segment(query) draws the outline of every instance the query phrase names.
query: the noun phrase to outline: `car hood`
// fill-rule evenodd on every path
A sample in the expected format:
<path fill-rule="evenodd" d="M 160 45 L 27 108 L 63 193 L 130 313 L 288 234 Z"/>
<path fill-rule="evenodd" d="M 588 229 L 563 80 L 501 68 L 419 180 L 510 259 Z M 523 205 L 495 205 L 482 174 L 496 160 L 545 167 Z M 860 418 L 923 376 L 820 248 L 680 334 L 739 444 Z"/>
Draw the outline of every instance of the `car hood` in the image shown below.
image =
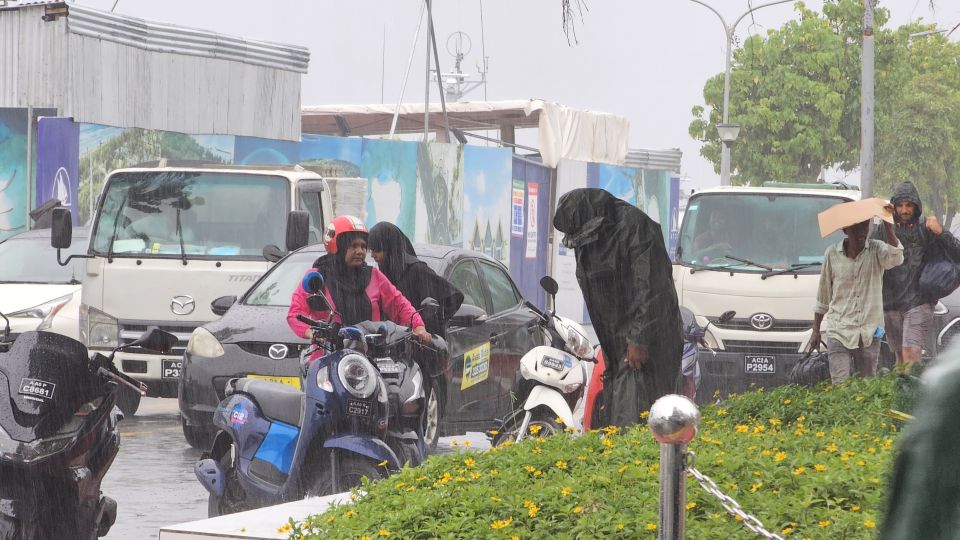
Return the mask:
<path fill-rule="evenodd" d="M 221 319 L 202 325 L 222 343 L 251 342 L 258 342 L 309 343 L 304 339 L 297 336 L 290 328 L 286 320 L 287 308 L 278 306 L 254 306 L 239 304 L 234 304 Z"/>
<path fill-rule="evenodd" d="M 81 285 L 59 284 L 45 284 L 4 283 L 0 285 L 0 313 L 9 314 L 37 306 L 63 296 L 76 293 L 81 289 Z"/>

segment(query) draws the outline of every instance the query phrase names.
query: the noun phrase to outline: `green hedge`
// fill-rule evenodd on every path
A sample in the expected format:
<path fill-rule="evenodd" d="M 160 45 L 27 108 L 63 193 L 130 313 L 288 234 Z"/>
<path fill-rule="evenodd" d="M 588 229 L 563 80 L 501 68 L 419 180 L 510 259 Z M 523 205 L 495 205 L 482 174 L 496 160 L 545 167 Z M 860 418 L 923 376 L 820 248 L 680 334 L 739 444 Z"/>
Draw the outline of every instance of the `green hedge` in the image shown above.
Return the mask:
<path fill-rule="evenodd" d="M 290 531 L 290 539 L 365 538 L 656 538 L 658 518 L 659 447 L 644 425 L 620 433 L 599 431 L 580 437 L 531 438 L 519 445 L 432 457 L 422 467 L 405 470 L 381 482 L 369 484 L 352 505 L 341 506 L 282 528 Z M 898 393 L 894 377 L 887 376 L 810 389 L 791 386 L 733 397 L 721 406 L 704 407 L 699 435 L 690 445 L 698 468 L 773 531 L 788 538 L 873 539 L 882 518 L 885 489 L 899 427 L 884 414 L 896 401 Z M 692 538 L 751 538 L 756 537 L 687 476 L 687 537 Z"/>

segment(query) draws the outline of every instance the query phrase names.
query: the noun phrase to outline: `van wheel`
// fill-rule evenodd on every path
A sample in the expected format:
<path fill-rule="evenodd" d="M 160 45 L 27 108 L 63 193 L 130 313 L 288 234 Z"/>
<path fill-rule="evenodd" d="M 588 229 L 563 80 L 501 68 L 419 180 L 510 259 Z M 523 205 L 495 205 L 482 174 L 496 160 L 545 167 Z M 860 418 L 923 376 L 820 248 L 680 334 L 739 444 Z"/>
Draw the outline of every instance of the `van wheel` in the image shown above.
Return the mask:
<path fill-rule="evenodd" d="M 117 405 L 126 418 L 132 418 L 138 410 L 141 399 L 141 395 L 137 392 L 125 385 L 121 385 L 118 390 Z"/>

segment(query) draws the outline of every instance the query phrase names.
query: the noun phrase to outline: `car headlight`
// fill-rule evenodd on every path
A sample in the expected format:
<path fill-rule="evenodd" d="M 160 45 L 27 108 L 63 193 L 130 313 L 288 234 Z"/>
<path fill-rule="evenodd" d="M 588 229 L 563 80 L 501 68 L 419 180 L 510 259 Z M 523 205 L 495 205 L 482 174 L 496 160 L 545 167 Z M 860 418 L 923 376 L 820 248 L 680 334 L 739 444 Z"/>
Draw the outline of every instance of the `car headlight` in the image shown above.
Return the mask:
<path fill-rule="evenodd" d="M 941 315 L 948 314 L 949 310 L 941 301 L 937 301 L 934 308 L 934 315 Z"/>
<path fill-rule="evenodd" d="M 340 361 L 338 365 L 338 373 L 341 381 L 350 394 L 356 397 L 364 399 L 369 398 L 377 387 L 378 379 L 375 369 L 366 358 L 357 354 L 346 354 Z"/>
<path fill-rule="evenodd" d="M 81 340 L 87 347 L 108 348 L 116 348 L 119 344 L 119 325 L 117 319 L 97 309 L 81 303 L 80 310 L 80 328 Z"/>
<path fill-rule="evenodd" d="M 328 392 L 333 392 L 334 390 L 332 383 L 329 376 L 329 365 L 325 365 L 317 370 L 316 381 L 318 387 Z"/>
<path fill-rule="evenodd" d="M 202 327 L 199 327 L 194 330 L 189 339 L 187 344 L 186 351 L 193 355 L 209 358 L 217 358 L 224 355 L 224 350 L 221 344 L 214 335 Z"/>
<path fill-rule="evenodd" d="M 580 358 L 585 359 L 589 359 L 593 357 L 594 350 L 588 338 L 571 326 L 566 326 L 566 346 L 567 350 Z"/>
<path fill-rule="evenodd" d="M 45 330 L 51 328 L 53 317 L 73 298 L 73 293 L 54 299 L 42 304 L 7 315 L 10 317 L 43 319 L 36 330 Z"/>

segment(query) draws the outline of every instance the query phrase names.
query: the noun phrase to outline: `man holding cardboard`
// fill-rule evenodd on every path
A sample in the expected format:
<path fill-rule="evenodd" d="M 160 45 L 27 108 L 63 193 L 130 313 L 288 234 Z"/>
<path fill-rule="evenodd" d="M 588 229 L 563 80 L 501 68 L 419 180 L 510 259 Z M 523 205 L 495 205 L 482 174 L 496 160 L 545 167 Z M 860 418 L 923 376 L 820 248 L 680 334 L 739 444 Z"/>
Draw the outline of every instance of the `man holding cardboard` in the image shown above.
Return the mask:
<path fill-rule="evenodd" d="M 893 231 L 904 248 L 904 264 L 883 275 L 883 300 L 888 341 L 896 357 L 898 367 L 909 367 L 920 361 L 926 335 L 933 325 L 934 305 L 940 299 L 921 289 L 920 278 L 924 265 L 929 262 L 929 257 L 936 249 L 945 252 L 955 260 L 960 260 L 960 243 L 949 231 L 945 232 L 935 216 L 923 217 L 919 192 L 911 182 L 903 182 L 894 189 L 891 202 L 895 223 Z M 892 231 L 886 229 L 874 231 L 873 238 L 884 240 L 892 236 Z"/>
<path fill-rule="evenodd" d="M 861 376 L 875 375 L 879 357 L 879 338 L 884 335 L 882 280 L 884 271 L 901 264 L 904 260 L 903 251 L 892 228 L 892 217 L 883 199 L 873 198 L 836 205 L 818 215 L 823 238 L 841 227 L 847 238 L 826 249 L 819 284 L 812 333 L 807 350 L 819 349 L 821 341 L 821 322 L 827 321 L 826 341 L 832 383 L 839 384 L 846 380 L 854 369 Z M 886 242 L 868 238 L 870 218 L 874 216 L 881 217 L 888 234 Z"/>

